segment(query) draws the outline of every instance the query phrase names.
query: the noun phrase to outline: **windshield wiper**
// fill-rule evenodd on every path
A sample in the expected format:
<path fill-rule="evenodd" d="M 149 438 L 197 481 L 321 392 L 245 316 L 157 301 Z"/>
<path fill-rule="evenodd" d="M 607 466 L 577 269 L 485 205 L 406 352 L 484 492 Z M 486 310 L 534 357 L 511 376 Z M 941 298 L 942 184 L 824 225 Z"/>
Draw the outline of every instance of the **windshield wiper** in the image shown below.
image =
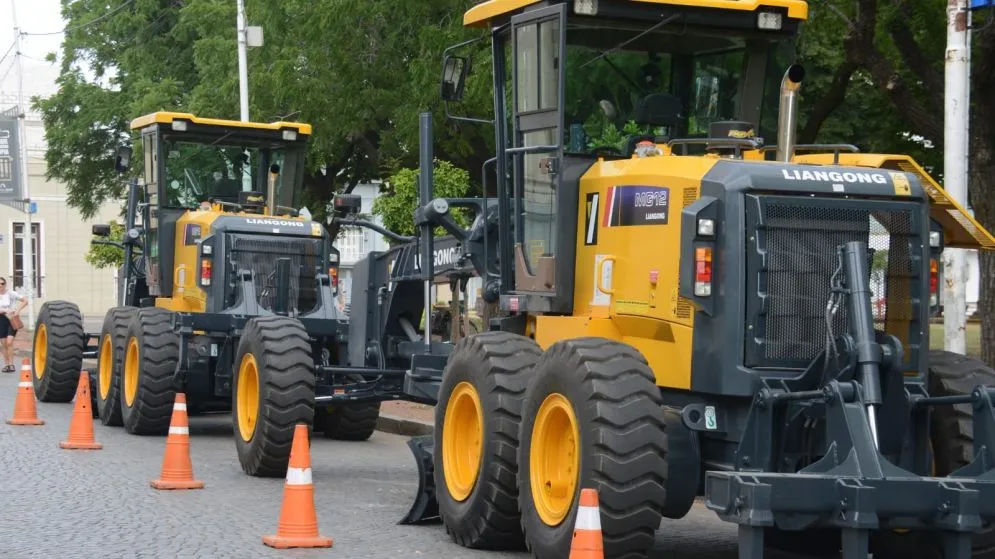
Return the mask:
<path fill-rule="evenodd" d="M 580 68 L 583 68 L 615 51 L 620 49 L 645 35 L 666 25 L 680 16 L 674 14 L 653 25 L 637 35 L 625 41 L 614 47 L 603 52 L 597 56 L 581 65 Z"/>

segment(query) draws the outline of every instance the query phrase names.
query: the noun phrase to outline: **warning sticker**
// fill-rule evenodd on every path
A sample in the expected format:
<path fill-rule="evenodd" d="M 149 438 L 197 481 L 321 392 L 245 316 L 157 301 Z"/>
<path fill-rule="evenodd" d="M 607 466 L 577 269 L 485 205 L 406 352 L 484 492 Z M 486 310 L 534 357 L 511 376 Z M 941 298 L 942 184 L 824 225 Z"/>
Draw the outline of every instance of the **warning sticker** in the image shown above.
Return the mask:
<path fill-rule="evenodd" d="M 894 187 L 894 191 L 896 195 L 905 196 L 911 196 L 911 190 L 910 183 L 906 175 L 902 173 L 891 172 L 890 175 L 892 179 Z"/>
<path fill-rule="evenodd" d="M 597 245 L 599 207 L 600 193 L 588 193 L 586 199 L 585 239 L 585 245 Z"/>
<path fill-rule="evenodd" d="M 669 187 L 651 186 L 617 186 L 608 188 L 601 225 L 605 227 L 659 225 L 664 225 L 668 224 L 670 193 Z"/>

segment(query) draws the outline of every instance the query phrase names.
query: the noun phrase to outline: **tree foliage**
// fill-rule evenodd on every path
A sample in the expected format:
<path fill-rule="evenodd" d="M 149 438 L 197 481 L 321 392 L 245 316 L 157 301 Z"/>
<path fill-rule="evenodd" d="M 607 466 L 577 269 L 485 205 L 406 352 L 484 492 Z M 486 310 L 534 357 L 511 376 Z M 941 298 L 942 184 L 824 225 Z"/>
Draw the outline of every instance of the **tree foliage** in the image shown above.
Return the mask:
<path fill-rule="evenodd" d="M 475 173 L 492 147 L 491 128 L 455 125 L 445 120 L 438 94 L 439 56 L 445 47 L 480 33 L 462 27 L 462 15 L 472 0 L 438 0 L 431 2 L 370 2 L 350 0 L 322 4 L 303 0 L 249 1 L 246 7 L 248 19 L 265 27 L 265 46 L 248 52 L 251 119 L 265 121 L 294 120 L 312 123 L 315 131 L 308 156 L 305 202 L 316 217 L 323 218 L 333 194 L 414 164 L 417 158 L 417 113 L 430 110 L 435 116 L 435 154 Z M 235 2 L 139 0 L 107 17 L 107 3 L 62 1 L 68 29 L 62 47 L 57 94 L 35 101 L 48 132 L 48 177 L 66 183 L 70 202 L 86 218 L 92 217 L 104 201 L 120 199 L 125 184 L 113 169 L 115 149 L 129 138 L 130 119 L 156 110 L 175 110 L 221 118 L 239 119 Z M 471 106 L 489 106 L 488 64 L 480 63 L 466 90 Z"/>
<path fill-rule="evenodd" d="M 411 236 L 417 234 L 412 212 L 418 207 L 418 198 L 419 170 L 410 168 L 406 168 L 398 171 L 387 180 L 385 193 L 375 200 L 372 207 L 372 212 L 381 218 L 383 225 L 388 229 L 399 234 Z M 469 190 L 469 173 L 444 160 L 436 160 L 433 172 L 433 190 L 436 197 L 449 198 L 457 198 L 466 196 Z M 452 213 L 454 220 L 464 228 L 470 226 L 464 211 L 453 209 Z M 436 235 L 446 235 L 441 227 L 436 229 Z"/>
<path fill-rule="evenodd" d="M 123 265 L 124 259 L 124 253 L 120 248 L 108 245 L 98 244 L 91 244 L 89 252 L 84 257 L 85 261 L 96 268 L 118 268 Z M 111 231 L 109 236 L 105 238 L 99 237 L 94 237 L 93 240 L 104 241 L 123 242 L 125 230 L 122 224 L 115 222 L 111 222 L 110 227 Z"/>

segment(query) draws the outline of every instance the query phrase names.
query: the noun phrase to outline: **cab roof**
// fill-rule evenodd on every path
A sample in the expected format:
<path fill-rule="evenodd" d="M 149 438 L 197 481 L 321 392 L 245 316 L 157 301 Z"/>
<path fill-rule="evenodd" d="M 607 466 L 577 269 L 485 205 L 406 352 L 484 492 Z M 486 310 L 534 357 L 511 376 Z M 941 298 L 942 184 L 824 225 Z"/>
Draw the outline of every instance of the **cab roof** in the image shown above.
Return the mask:
<path fill-rule="evenodd" d="M 755 11 L 759 8 L 775 8 L 785 10 L 789 19 L 806 20 L 808 15 L 808 3 L 803 0 L 627 0 L 634 3 L 661 4 L 685 7 L 740 11 Z M 539 3 L 540 0 L 487 0 L 469 9 L 464 15 L 464 25 L 468 27 L 479 27 L 487 25 L 492 19 L 512 13 L 531 5 Z"/>
<path fill-rule="evenodd" d="M 131 130 L 143 128 L 151 124 L 170 124 L 175 120 L 183 120 L 200 125 L 276 131 L 287 129 L 293 129 L 302 135 L 311 135 L 312 129 L 310 124 L 280 121 L 269 123 L 248 122 L 198 117 L 190 113 L 168 112 L 160 111 L 135 118 L 130 125 Z"/>

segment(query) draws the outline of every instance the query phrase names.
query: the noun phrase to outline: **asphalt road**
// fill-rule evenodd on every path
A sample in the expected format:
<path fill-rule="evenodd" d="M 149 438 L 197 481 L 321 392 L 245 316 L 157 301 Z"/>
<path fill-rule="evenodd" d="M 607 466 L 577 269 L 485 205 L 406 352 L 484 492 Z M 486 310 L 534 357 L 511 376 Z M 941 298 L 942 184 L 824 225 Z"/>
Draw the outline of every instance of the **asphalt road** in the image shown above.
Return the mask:
<path fill-rule="evenodd" d="M 160 471 L 164 438 L 128 436 L 121 428 L 107 428 L 95 421 L 96 438 L 105 449 L 89 452 L 61 450 L 57 444 L 67 436 L 72 404 L 38 404 L 39 415 L 47 424 L 40 427 L 15 427 L 0 422 L 0 557 L 11 559 L 26 557 L 239 557 L 306 557 L 491 559 L 528 558 L 527 554 L 468 550 L 451 543 L 441 525 L 401 526 L 396 523 L 405 514 L 416 489 L 416 467 L 402 437 L 378 432 L 368 442 L 352 443 L 315 439 L 311 448 L 319 531 L 335 541 L 332 549 L 277 551 L 262 545 L 261 536 L 276 532 L 284 480 L 249 478 L 239 470 L 229 416 L 191 417 L 192 456 L 195 476 L 207 484 L 203 490 L 159 493 L 148 486 Z M 736 559 L 735 528 L 717 520 L 714 514 L 698 506 L 682 521 L 664 521 L 653 557 L 672 559 Z M 4 374 L 0 376 L 0 416 L 4 421 L 12 415 L 18 374 Z"/>

